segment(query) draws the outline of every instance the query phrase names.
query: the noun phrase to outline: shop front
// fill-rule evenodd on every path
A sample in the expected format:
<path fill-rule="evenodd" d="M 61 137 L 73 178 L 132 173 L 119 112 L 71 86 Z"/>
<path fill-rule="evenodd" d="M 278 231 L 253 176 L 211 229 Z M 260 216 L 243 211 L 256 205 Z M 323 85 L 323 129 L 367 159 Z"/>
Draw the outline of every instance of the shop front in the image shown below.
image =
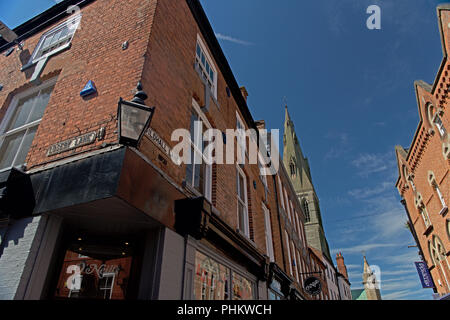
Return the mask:
<path fill-rule="evenodd" d="M 175 212 L 176 216 L 175 229 L 186 238 L 185 274 L 183 299 L 190 300 L 267 300 L 268 257 L 260 254 L 252 244 L 241 235 L 237 233 L 221 220 L 217 214 L 213 212 L 211 204 L 204 198 L 178 200 L 175 204 Z"/>
<path fill-rule="evenodd" d="M 28 256 L 23 258 L 23 273 L 6 274 L 1 277 L 18 277 L 18 283 L 10 297 L 17 299 L 110 299 L 114 300 L 135 299 L 181 299 L 184 249 L 184 238 L 173 231 L 174 219 L 174 201 L 186 197 L 172 183 L 137 150 L 124 147 L 116 146 L 78 159 L 60 163 L 26 174 L 25 179 L 19 174 L 20 181 L 29 181 L 33 191 L 31 197 L 35 204 L 25 217 L 13 217 L 19 219 L 36 221 L 36 226 L 24 222 L 24 230 L 10 230 L 7 241 L 10 245 L 1 257 L 2 261 L 11 260 L 19 248 L 13 248 L 13 243 L 32 243 L 27 250 Z M 8 188 L 8 201 L 14 199 L 17 177 L 5 178 L 4 187 Z M 7 201 L 6 206 L 15 205 Z"/>

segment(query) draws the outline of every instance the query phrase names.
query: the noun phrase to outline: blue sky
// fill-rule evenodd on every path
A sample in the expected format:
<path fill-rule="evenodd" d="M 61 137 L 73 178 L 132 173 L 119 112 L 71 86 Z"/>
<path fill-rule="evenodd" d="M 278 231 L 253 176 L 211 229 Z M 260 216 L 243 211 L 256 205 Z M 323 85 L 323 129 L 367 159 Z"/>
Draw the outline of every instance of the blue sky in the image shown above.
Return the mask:
<path fill-rule="evenodd" d="M 270 1 L 266 0 L 201 0 L 239 84 L 245 85 L 250 95 L 248 102 L 255 119 L 265 119 L 268 127 L 282 129 L 284 118 L 283 97 L 286 97 L 301 145 L 310 162 L 314 183 L 320 200 L 324 224 L 332 254 L 342 250 L 349 271 L 353 289 L 360 287 L 362 274 L 362 251 L 366 253 L 369 263 L 381 267 L 382 295 L 386 299 L 431 299 L 432 289 L 422 289 L 413 262 L 418 261 L 417 250 L 406 247 L 415 243 L 403 224 L 407 219 L 394 186 L 397 175 L 394 148 L 397 143 L 406 147 L 411 143 L 419 118 L 413 84 L 415 80 L 433 81 L 442 58 L 442 54 L 435 7 L 443 1 L 423 0 L 303 0 Z M 15 27 L 56 3 L 50 0 L 0 0 L 0 19 L 11 27 Z M 380 5 L 382 12 L 381 30 L 368 30 L 366 8 L 373 4 Z"/>

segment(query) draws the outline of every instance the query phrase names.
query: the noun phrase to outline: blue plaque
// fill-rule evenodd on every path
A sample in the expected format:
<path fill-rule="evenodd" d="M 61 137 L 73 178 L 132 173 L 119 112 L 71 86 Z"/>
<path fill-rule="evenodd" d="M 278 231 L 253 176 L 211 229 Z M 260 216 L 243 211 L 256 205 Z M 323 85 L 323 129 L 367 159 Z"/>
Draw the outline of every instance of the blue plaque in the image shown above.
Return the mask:
<path fill-rule="evenodd" d="M 88 82 L 80 93 L 80 96 L 85 97 L 98 92 L 93 81 L 91 80 L 88 81 Z"/>

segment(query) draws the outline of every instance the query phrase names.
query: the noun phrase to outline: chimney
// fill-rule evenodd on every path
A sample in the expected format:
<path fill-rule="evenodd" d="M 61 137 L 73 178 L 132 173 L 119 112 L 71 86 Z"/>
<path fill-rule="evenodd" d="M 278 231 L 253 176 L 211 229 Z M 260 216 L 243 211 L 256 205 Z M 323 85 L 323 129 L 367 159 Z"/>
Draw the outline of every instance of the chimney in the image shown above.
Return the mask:
<path fill-rule="evenodd" d="M 242 86 L 240 89 L 243 96 L 246 102 L 247 102 L 247 98 L 249 94 L 248 93 L 245 87 L 246 86 Z"/>
<path fill-rule="evenodd" d="M 266 129 L 265 121 L 263 120 L 258 120 L 254 122 L 256 123 L 255 124 L 257 128 L 257 129 L 262 130 L 262 129 Z"/>
<path fill-rule="evenodd" d="M 339 273 L 341 273 L 348 281 L 348 275 L 346 265 L 345 267 L 344 257 L 343 257 L 341 252 L 339 252 L 336 257 L 337 266 Z"/>

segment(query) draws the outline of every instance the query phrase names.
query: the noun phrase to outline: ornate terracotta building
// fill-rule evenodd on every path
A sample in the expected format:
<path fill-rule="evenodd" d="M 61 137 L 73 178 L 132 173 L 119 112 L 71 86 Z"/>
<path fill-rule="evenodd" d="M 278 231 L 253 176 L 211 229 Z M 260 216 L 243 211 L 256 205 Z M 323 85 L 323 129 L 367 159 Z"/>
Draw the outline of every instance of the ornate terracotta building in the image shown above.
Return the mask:
<path fill-rule="evenodd" d="M 437 7 L 438 22 L 444 56 L 434 82 L 430 84 L 420 81 L 415 81 L 415 90 L 420 121 L 410 146 L 406 148 L 397 145 L 396 150 L 399 176 L 396 185 L 400 194 L 408 216 L 408 225 L 417 243 L 421 257 L 426 263 L 434 281 L 435 291 L 442 295 L 450 292 L 450 220 L 448 214 L 450 199 L 450 117 L 448 109 L 450 94 L 450 65 L 448 58 L 450 39 L 450 5 L 441 5 Z"/>

